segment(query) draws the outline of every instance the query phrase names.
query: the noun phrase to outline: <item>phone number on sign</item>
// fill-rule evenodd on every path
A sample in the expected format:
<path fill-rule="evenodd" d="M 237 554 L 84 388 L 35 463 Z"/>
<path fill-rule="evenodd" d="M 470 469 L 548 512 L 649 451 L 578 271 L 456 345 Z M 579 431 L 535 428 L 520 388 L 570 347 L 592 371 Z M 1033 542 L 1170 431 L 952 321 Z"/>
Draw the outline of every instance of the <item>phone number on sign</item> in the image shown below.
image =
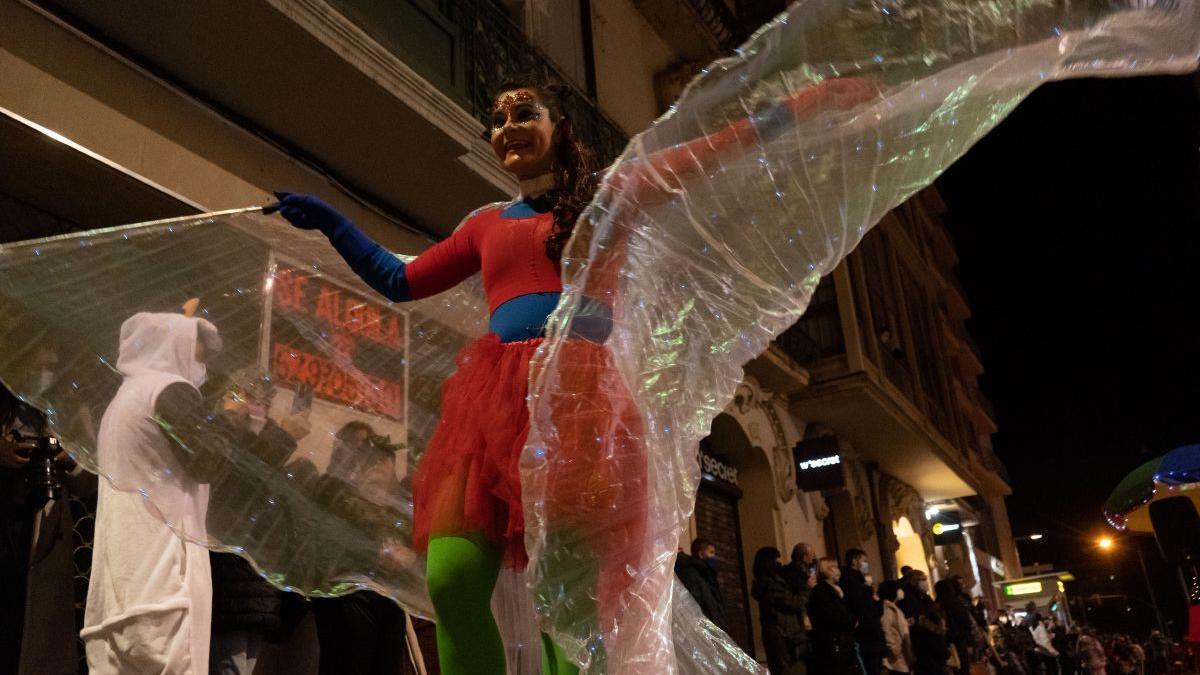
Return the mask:
<path fill-rule="evenodd" d="M 315 395 L 320 398 L 350 405 L 360 410 L 376 413 L 394 420 L 403 419 L 404 393 L 402 384 L 384 378 L 359 372 L 350 374 L 328 359 L 281 344 L 275 343 L 272 350 L 272 373 L 278 380 L 293 384 L 307 384 L 312 387 Z"/>

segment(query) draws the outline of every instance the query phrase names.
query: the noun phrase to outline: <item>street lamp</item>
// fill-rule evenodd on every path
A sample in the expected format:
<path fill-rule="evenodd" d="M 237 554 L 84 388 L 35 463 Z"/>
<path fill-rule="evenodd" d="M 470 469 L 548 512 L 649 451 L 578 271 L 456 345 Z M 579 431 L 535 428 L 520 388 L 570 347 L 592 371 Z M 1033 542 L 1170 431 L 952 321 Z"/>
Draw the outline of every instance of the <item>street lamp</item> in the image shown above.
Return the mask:
<path fill-rule="evenodd" d="M 1134 547 L 1137 554 L 1145 585 L 1160 628 L 1165 635 L 1168 631 L 1163 616 L 1158 606 L 1156 595 L 1151 583 L 1140 547 L 1135 542 Z M 1107 552 L 1113 550 L 1115 546 L 1114 540 L 1108 536 L 1101 536 L 1096 541 L 1096 546 L 1100 549 Z"/>
<path fill-rule="evenodd" d="M 1024 566 L 1020 556 L 1020 547 L 1016 545 L 1019 542 L 1025 540 L 1036 541 L 1043 538 L 1043 534 L 1039 533 L 1033 533 L 1026 535 L 1022 535 L 1013 537 L 1014 547 L 1015 552 L 1017 555 L 1018 564 L 1021 568 L 1021 572 L 1023 575 Z M 1034 564 L 1038 564 L 1036 560 Z"/>

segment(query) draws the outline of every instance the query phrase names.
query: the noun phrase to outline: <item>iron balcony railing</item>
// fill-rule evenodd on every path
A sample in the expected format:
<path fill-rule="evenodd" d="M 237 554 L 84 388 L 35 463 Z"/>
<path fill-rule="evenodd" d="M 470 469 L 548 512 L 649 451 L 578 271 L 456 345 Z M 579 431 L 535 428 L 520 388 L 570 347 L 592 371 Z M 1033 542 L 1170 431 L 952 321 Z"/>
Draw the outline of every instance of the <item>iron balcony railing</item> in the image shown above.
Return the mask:
<path fill-rule="evenodd" d="M 490 122 L 493 99 L 500 85 L 518 75 L 537 74 L 567 84 L 577 93 L 566 102 L 567 113 L 574 122 L 577 133 L 594 151 L 601 167 L 616 159 L 629 140 L 627 135 L 601 111 L 594 100 L 578 89 L 546 55 L 534 45 L 502 5 L 492 0 L 329 0 L 337 10 L 487 126 Z"/>
<path fill-rule="evenodd" d="M 630 139 L 599 108 L 593 100 L 575 87 L 553 62 L 531 43 L 523 31 L 504 10 L 489 0 L 442 0 L 441 5 L 445 13 L 456 25 L 463 49 L 464 83 L 469 112 L 489 125 L 494 97 L 499 86 L 517 74 L 535 73 L 569 85 L 577 94 L 566 101 L 567 113 L 574 123 L 576 131 L 596 154 L 597 160 L 604 166 L 616 159 Z"/>
<path fill-rule="evenodd" d="M 680 0 L 685 2 L 693 8 L 706 29 L 718 43 L 723 51 L 733 50 L 742 39 L 743 30 L 739 21 L 723 0 Z"/>

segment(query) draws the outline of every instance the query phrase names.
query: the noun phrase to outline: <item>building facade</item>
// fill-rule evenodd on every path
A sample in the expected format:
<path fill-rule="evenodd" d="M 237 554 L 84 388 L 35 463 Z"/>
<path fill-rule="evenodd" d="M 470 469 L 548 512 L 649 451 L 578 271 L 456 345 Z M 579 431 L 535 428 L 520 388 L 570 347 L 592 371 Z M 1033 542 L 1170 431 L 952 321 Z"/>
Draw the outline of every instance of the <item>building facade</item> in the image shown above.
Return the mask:
<path fill-rule="evenodd" d="M 318 193 L 388 247 L 412 253 L 449 234 L 463 216 L 481 204 L 511 197 L 517 185 L 495 162 L 484 131 L 497 85 L 522 71 L 546 72 L 576 88 L 571 115 L 582 134 L 606 161 L 671 103 L 694 73 L 785 7 L 782 0 L 219 0 L 193 3 L 0 0 L 0 199 L 0 242 L 268 202 L 274 189 Z M 954 248 L 939 218 L 944 207 L 929 188 L 891 214 L 820 287 L 806 316 L 749 365 L 736 397 L 697 451 L 704 474 L 694 517 L 680 543 L 701 535 L 717 542 L 733 638 L 762 658 L 756 606 L 748 594 L 752 558 L 763 545 L 787 551 L 801 540 L 832 556 L 854 546 L 868 551 L 875 579 L 893 578 L 902 564 L 928 570 L 935 578 L 960 573 L 989 598 L 996 579 L 1017 566 L 1003 501 L 1009 489 L 988 441 L 995 419 L 976 382 L 983 366 L 963 327 L 970 310 L 953 276 Z M 272 672 L 314 672 L 312 628 L 263 664 Z M 826 482 L 815 488 L 797 462 L 797 452 L 819 452 Z M 932 534 L 937 523 L 961 527 L 958 537 Z"/>
<path fill-rule="evenodd" d="M 982 359 L 963 326 L 971 311 L 953 273 L 957 258 L 941 217 L 944 207 L 932 186 L 889 214 L 819 286 L 804 317 L 775 340 L 768 352 L 746 365 L 747 378 L 700 451 L 722 470 L 705 472 L 690 535 L 716 541 L 719 552 L 737 551 L 721 578 L 730 610 L 731 634 L 749 650 L 757 643 L 756 610 L 746 591 L 753 557 L 759 546 L 776 546 L 785 554 L 798 542 L 810 543 L 818 553 L 841 559 L 851 547 L 867 551 L 874 582 L 897 578 L 905 565 L 926 572 L 934 582 L 958 574 L 989 608 L 1002 607 L 998 583 L 1021 575 L 1003 498 L 1010 493 L 1004 467 L 992 450 L 990 436 L 997 430 L 991 406 L 979 389 Z"/>

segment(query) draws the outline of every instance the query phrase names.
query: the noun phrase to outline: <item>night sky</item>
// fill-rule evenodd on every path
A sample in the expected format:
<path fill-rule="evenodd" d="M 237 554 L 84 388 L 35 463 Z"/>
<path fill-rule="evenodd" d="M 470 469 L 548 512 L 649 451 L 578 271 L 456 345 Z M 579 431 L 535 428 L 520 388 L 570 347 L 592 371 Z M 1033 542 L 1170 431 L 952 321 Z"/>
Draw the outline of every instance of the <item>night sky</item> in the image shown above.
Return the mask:
<path fill-rule="evenodd" d="M 960 253 L 959 272 L 975 316 L 967 325 L 980 344 L 987 373 L 981 383 L 996 407 L 1000 431 L 993 439 L 998 455 L 1008 466 L 1014 492 L 1007 502 L 1015 534 L 1045 533 L 1042 542 L 1019 542 L 1023 562 L 1053 562 L 1081 576 L 1077 591 L 1146 595 L 1130 539 L 1118 536 L 1119 555 L 1100 554 L 1092 543 L 1099 534 L 1117 534 L 1103 522 L 1100 506 L 1119 480 L 1139 464 L 1180 445 L 1200 441 L 1200 76 L 1068 81 L 1042 87 L 937 182 L 949 209 L 947 219 Z M 1150 540 L 1141 541 L 1163 604 L 1173 605 L 1181 595 Z"/>

